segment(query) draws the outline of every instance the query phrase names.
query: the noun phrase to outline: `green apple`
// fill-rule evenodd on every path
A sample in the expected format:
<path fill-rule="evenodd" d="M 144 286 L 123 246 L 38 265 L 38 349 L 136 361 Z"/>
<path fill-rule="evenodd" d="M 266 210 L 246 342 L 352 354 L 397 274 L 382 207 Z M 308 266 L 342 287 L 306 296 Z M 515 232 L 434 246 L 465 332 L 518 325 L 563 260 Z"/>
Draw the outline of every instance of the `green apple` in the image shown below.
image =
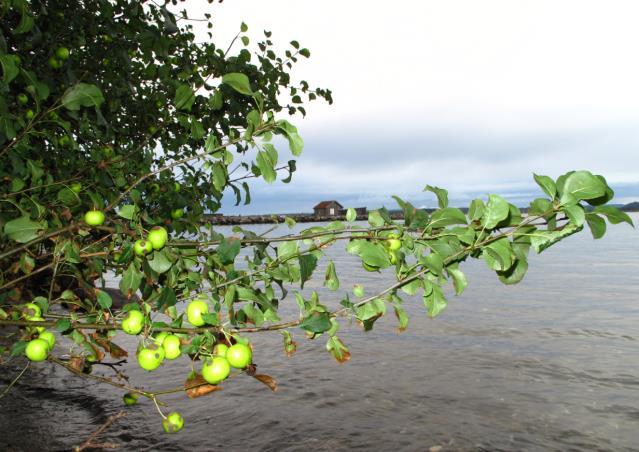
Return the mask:
<path fill-rule="evenodd" d="M 159 226 L 155 226 L 150 231 L 147 236 L 147 241 L 150 242 L 153 249 L 158 250 L 162 249 L 165 245 L 168 238 L 168 234 L 165 228 Z"/>
<path fill-rule="evenodd" d="M 27 120 L 31 120 L 34 118 L 35 114 L 33 110 L 31 109 L 27 109 L 29 110 L 26 110 L 24 115 Z"/>
<path fill-rule="evenodd" d="M 396 264 L 398 260 L 396 255 L 395 252 L 391 251 L 389 254 L 389 259 L 391 264 Z"/>
<path fill-rule="evenodd" d="M 401 247 L 401 241 L 395 238 L 391 238 L 386 241 L 389 250 L 394 251 L 399 250 Z"/>
<path fill-rule="evenodd" d="M 361 285 L 358 284 L 353 287 L 353 294 L 357 297 L 359 298 L 364 297 L 365 293 L 364 287 Z"/>
<path fill-rule="evenodd" d="M 213 350 L 213 354 L 217 356 L 220 356 L 225 357 L 227 352 L 229 348 L 227 344 L 221 343 L 217 343 L 219 344 L 216 344 Z"/>
<path fill-rule="evenodd" d="M 49 347 L 49 351 L 53 350 L 56 340 L 55 336 L 52 332 L 48 331 L 43 331 L 45 332 L 40 333 L 38 337 L 40 339 L 47 341 Z"/>
<path fill-rule="evenodd" d="M 251 348 L 247 345 L 240 343 L 236 343 L 230 347 L 227 351 L 225 356 L 230 365 L 235 368 L 242 369 L 246 368 L 252 361 L 252 353 Z"/>
<path fill-rule="evenodd" d="M 44 318 L 38 317 L 33 316 L 27 320 L 34 322 L 44 322 L 45 320 Z M 43 333 L 46 329 L 45 327 L 30 327 L 38 333 Z"/>
<path fill-rule="evenodd" d="M 67 60 L 69 57 L 69 49 L 65 47 L 60 47 L 56 49 L 55 54 L 57 58 L 63 61 Z"/>
<path fill-rule="evenodd" d="M 37 338 L 30 341 L 27 345 L 25 350 L 25 354 L 28 359 L 35 362 L 44 361 L 48 355 L 49 349 L 49 344 L 46 340 Z"/>
<path fill-rule="evenodd" d="M 53 69 L 60 69 L 63 65 L 62 61 L 61 61 L 53 56 L 49 58 L 48 62 L 49 66 Z"/>
<path fill-rule="evenodd" d="M 230 373 L 230 365 L 228 361 L 225 357 L 214 357 L 206 360 L 202 367 L 202 376 L 209 384 L 217 384 L 226 379 Z"/>
<path fill-rule="evenodd" d="M 81 192 L 82 188 L 82 184 L 79 182 L 75 182 L 71 184 L 70 185 L 70 190 L 77 194 Z"/>
<path fill-rule="evenodd" d="M 103 224 L 105 220 L 105 216 L 104 213 L 98 210 L 93 210 L 86 212 L 84 216 L 84 220 L 88 225 L 93 226 L 99 226 Z"/>
<path fill-rule="evenodd" d="M 181 190 L 181 186 L 178 182 L 174 182 L 174 190 L 175 192 L 179 192 Z"/>
<path fill-rule="evenodd" d="M 141 311 L 137 310 L 130 310 L 127 316 L 122 322 L 122 330 L 126 333 L 132 335 L 137 335 L 142 331 L 144 324 L 145 319 L 144 315 Z"/>
<path fill-rule="evenodd" d="M 158 368 L 162 364 L 165 355 L 164 351 L 162 347 L 151 346 L 140 350 L 137 355 L 138 362 L 141 368 L 148 371 L 152 371 Z"/>
<path fill-rule="evenodd" d="M 22 309 L 23 315 L 26 320 L 30 320 L 34 318 L 40 318 L 42 314 L 41 309 L 37 304 L 33 303 L 26 303 L 23 307 Z"/>
<path fill-rule="evenodd" d="M 59 140 L 58 142 L 60 145 L 61 146 L 65 147 L 69 145 L 70 144 L 70 140 L 68 136 L 67 135 L 63 135 Z"/>
<path fill-rule="evenodd" d="M 170 333 L 168 332 L 161 332 L 154 336 L 153 339 L 155 342 L 157 344 L 161 346 L 164 340 Z"/>
<path fill-rule="evenodd" d="M 125 405 L 130 406 L 134 405 L 137 403 L 138 399 L 138 395 L 135 393 L 129 392 L 123 396 L 123 400 L 125 404 Z"/>
<path fill-rule="evenodd" d="M 165 353 L 165 357 L 170 360 L 176 359 L 181 355 L 181 351 L 180 347 L 181 345 L 179 337 L 172 334 L 168 334 L 164 339 L 162 343 L 162 347 L 164 348 Z"/>
<path fill-rule="evenodd" d="M 20 104 L 24 105 L 28 103 L 28 97 L 26 94 L 22 93 L 17 96 L 17 100 Z"/>
<path fill-rule="evenodd" d="M 172 212 L 171 210 L 171 215 L 172 219 L 176 220 L 182 218 L 184 215 L 184 210 L 180 208 L 176 209 L 175 208 Z"/>
<path fill-rule="evenodd" d="M 134 243 L 134 251 L 136 255 L 142 256 L 152 251 L 152 243 L 146 240 L 140 239 Z"/>
<path fill-rule="evenodd" d="M 199 300 L 197 299 L 190 302 L 187 307 L 187 318 L 189 322 L 194 326 L 198 327 L 204 325 L 205 321 L 202 317 L 203 314 L 207 314 L 209 311 L 209 305 L 203 300 Z"/>
<path fill-rule="evenodd" d="M 166 433 L 175 433 L 181 430 L 184 424 L 184 420 L 181 415 L 177 412 L 172 412 L 165 417 L 162 422 L 163 427 Z"/>

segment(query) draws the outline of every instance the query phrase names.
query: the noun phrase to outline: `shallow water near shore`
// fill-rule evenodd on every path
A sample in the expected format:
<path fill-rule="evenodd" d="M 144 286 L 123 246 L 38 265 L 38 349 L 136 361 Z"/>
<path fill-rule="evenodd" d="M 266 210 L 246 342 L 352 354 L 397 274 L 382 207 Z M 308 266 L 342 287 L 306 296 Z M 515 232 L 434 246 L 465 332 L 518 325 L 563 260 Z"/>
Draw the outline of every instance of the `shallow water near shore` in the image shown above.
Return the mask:
<path fill-rule="evenodd" d="M 373 331 L 365 333 L 356 325 L 343 324 L 339 334 L 353 355 L 347 364 L 337 365 L 325 350 L 325 340 L 308 341 L 299 330 L 293 331 L 299 350 L 291 359 L 283 355 L 281 335 L 273 332 L 251 335 L 258 372 L 276 377 L 280 389 L 274 393 L 252 378 L 241 376 L 226 383 L 223 390 L 192 401 L 179 393 L 164 398 L 171 410 L 181 411 L 186 427 L 177 435 L 165 435 L 153 404 L 143 399 L 101 437 L 101 441 L 120 443 L 120 450 L 265 450 L 269 451 L 324 450 L 425 450 L 434 445 L 447 450 L 639 450 L 639 232 L 626 225 L 614 225 L 603 239 L 596 241 L 585 231 L 531 258 L 529 273 L 521 284 L 504 287 L 480 260 L 462 264 L 470 283 L 465 293 L 457 298 L 449 291 L 449 308 L 437 319 L 428 319 L 420 297 L 404 297 L 410 321 L 408 330 L 398 335 L 392 312 L 377 322 Z M 81 442 L 110 415 L 123 409 L 121 390 L 81 379 L 48 364 L 36 364 L 0 402 L 0 449 L 12 451 L 67 450 Z M 342 288 L 335 294 L 322 289 L 323 266 L 318 269 L 307 290 L 318 290 L 323 301 L 336 306 L 342 292 L 361 282 L 370 295 L 392 282 L 391 273 L 366 273 L 339 243 L 328 251 L 337 266 Z M 145 373 L 131 358 L 125 369 L 134 385 L 163 390 L 183 384 L 188 368 L 186 358 L 167 363 L 159 372 Z M 297 310 L 291 294 L 283 301 L 282 318 L 295 318 Z M 20 362 L 12 368 L 1 368 L 0 379 L 4 385 L 18 373 Z M 122 335 L 116 342 L 133 352 L 136 338 Z M 269 225 L 254 225 L 245 228 L 264 232 Z M 96 373 L 110 375 L 109 368 L 96 368 Z M 231 227 L 219 227 L 220 232 L 230 233 Z M 64 354 L 64 343 L 55 350 Z"/>

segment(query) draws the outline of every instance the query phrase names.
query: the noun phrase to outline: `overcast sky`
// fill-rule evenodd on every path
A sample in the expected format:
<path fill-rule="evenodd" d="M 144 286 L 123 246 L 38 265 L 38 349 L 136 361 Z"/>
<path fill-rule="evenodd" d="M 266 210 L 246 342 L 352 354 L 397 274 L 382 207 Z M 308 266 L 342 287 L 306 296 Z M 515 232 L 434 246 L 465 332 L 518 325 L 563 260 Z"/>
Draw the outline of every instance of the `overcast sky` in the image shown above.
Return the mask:
<path fill-rule="evenodd" d="M 610 0 L 502 0 L 376 1 L 228 0 L 221 4 L 189 3 L 192 16 L 206 9 L 214 12 L 216 43 L 230 42 L 242 21 L 247 22 L 252 43 L 263 38 L 262 29 L 273 31 L 273 41 L 285 45 L 294 38 L 311 51 L 311 58 L 298 65 L 293 76 L 333 90 L 333 107 L 317 102 L 309 105 L 307 118 L 294 120 L 307 144 L 291 184 L 253 182 L 251 208 L 224 206 L 223 213 L 278 213 L 310 211 L 316 202 L 334 198 L 346 206 L 394 207 L 390 195 L 397 194 L 421 206 L 435 206 L 435 198 L 421 191 L 427 183 L 450 189 L 451 204 L 462 206 L 474 197 L 498 192 L 520 205 L 541 194 L 532 180 L 532 172 L 556 176 L 571 169 L 586 169 L 605 175 L 617 193 L 615 202 L 628 202 L 639 198 L 639 1 Z M 280 160 L 289 160 L 284 146 Z"/>

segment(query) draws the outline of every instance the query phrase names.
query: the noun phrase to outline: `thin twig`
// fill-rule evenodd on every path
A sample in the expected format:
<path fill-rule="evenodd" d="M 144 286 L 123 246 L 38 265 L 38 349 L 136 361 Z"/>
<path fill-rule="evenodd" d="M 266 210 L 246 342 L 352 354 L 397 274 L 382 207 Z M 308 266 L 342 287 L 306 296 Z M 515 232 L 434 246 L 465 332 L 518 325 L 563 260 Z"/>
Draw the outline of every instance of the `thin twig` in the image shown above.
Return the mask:
<path fill-rule="evenodd" d="M 22 376 L 29 367 L 31 362 L 29 360 L 24 368 L 18 375 L 15 379 L 10 382 L 0 395 L 0 399 L 2 399 L 15 384 Z"/>
<path fill-rule="evenodd" d="M 121 418 L 126 416 L 125 411 L 121 411 L 116 414 L 109 416 L 106 422 L 91 434 L 80 446 L 76 446 L 74 449 L 75 452 L 80 452 L 86 449 L 93 448 L 105 448 L 106 443 L 100 444 L 94 443 L 95 439 L 100 435 L 108 428 L 117 420 Z M 119 447 L 116 445 L 109 444 L 110 448 Z"/>

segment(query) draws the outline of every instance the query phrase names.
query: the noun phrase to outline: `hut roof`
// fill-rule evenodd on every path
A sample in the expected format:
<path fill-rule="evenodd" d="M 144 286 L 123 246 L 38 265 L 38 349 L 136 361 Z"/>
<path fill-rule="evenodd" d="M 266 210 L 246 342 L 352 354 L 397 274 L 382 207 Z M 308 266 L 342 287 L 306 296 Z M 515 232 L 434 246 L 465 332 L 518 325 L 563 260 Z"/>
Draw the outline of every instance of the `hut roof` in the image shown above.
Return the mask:
<path fill-rule="evenodd" d="M 334 200 L 329 200 L 327 201 L 322 201 L 312 208 L 314 209 L 318 209 L 327 208 L 331 206 L 332 205 L 336 205 L 340 207 L 340 208 L 344 208 L 343 207 L 341 204 Z"/>

